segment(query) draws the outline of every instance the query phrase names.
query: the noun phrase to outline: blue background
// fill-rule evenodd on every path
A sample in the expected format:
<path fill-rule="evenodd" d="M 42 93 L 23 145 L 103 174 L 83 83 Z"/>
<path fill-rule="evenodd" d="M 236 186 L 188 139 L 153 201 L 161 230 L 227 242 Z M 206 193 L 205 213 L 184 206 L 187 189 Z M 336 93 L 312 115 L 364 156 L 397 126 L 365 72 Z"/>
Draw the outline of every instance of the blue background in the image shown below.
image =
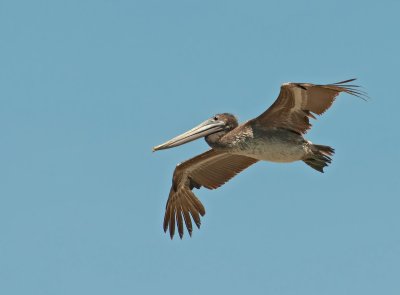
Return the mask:
<path fill-rule="evenodd" d="M 2 1 L 0 7 L 0 294 L 369 294 L 400 294 L 400 238 L 399 131 L 398 112 L 400 105 L 398 90 L 400 60 L 399 1 L 49 1 Z M 288 81 L 320 83 L 335 82 L 355 77 L 372 98 L 367 102 L 342 94 L 332 108 L 315 123 L 307 138 L 316 143 L 330 145 L 337 149 L 332 164 L 323 175 L 300 162 L 291 164 L 258 163 L 216 191 L 196 190 L 207 211 L 201 230 L 195 230 L 192 238 L 170 240 L 162 231 L 162 221 L 173 170 L 176 164 L 208 149 L 203 139 L 175 149 L 152 154 L 151 148 L 220 112 L 232 112 L 243 122 L 263 112 L 278 96 L 280 84 Z"/>

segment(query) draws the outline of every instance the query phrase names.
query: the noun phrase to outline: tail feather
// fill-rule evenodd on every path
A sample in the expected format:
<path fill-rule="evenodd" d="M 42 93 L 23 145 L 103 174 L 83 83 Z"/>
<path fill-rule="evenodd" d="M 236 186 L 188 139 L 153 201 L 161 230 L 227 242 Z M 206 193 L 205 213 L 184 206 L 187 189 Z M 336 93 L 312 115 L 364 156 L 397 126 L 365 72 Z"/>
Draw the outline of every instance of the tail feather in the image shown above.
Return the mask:
<path fill-rule="evenodd" d="M 324 172 L 323 169 L 330 164 L 332 160 L 331 157 L 334 153 L 334 149 L 328 146 L 311 144 L 311 147 L 313 154 L 309 157 L 303 160 L 306 164 L 318 171 L 322 173 Z"/>

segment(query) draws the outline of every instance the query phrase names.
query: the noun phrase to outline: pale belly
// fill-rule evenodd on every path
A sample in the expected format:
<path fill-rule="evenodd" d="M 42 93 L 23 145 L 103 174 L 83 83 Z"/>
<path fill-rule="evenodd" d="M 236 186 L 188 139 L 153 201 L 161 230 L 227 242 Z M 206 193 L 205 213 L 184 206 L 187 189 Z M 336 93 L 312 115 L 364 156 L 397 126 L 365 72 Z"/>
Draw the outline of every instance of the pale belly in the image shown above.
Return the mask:
<path fill-rule="evenodd" d="M 279 142 L 271 142 L 265 143 L 266 142 L 258 144 L 256 143 L 250 145 L 244 150 L 235 150 L 234 153 L 244 155 L 260 160 L 275 162 L 292 162 L 302 160 L 307 153 L 307 149 L 306 146 L 299 144 L 290 144 Z"/>
<path fill-rule="evenodd" d="M 236 141 L 236 144 L 230 148 L 230 153 L 238 154 L 254 158 L 260 160 L 285 163 L 286 162 L 292 162 L 304 159 L 311 151 L 309 142 L 299 135 L 280 131 L 274 131 L 261 134 L 257 134 L 253 137 L 242 138 Z"/>

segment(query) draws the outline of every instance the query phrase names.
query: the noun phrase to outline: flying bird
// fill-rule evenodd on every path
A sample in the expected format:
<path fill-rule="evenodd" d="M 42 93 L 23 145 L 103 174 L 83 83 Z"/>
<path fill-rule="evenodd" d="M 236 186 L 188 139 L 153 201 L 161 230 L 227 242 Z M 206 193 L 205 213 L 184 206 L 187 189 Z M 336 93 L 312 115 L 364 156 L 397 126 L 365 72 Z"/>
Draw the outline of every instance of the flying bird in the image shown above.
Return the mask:
<path fill-rule="evenodd" d="M 184 233 L 184 222 L 190 237 L 193 230 L 192 219 L 199 229 L 201 224 L 200 217 L 205 215 L 205 208 L 193 192 L 194 188 L 216 189 L 245 169 L 259 161 L 265 161 L 285 163 L 297 161 L 302 161 L 309 166 L 320 172 L 330 164 L 334 149 L 329 146 L 314 144 L 302 137 L 311 127 L 309 118 L 316 119 L 316 115 L 321 115 L 330 107 L 337 96 L 342 92 L 359 97 L 365 100 L 366 94 L 355 85 L 348 84 L 356 79 L 351 79 L 341 82 L 324 85 L 319 85 L 307 83 L 286 83 L 282 84 L 278 98 L 266 111 L 257 117 L 239 125 L 235 116 L 228 113 L 217 114 L 194 128 L 164 143 L 153 148 L 154 151 L 172 148 L 203 137 L 211 149 L 177 165 L 173 175 L 172 185 L 167 202 L 163 226 L 165 233 L 169 229 L 171 240 L 174 235 L 176 226 L 181 239 Z"/>

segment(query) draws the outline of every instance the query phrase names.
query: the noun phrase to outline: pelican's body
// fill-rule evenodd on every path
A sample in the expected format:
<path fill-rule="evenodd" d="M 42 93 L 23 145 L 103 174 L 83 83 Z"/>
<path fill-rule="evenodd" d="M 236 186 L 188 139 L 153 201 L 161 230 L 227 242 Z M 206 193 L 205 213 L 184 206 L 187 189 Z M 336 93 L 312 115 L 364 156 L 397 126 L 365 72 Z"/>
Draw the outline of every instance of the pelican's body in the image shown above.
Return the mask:
<path fill-rule="evenodd" d="M 246 168 L 259 161 L 266 161 L 283 163 L 301 161 L 320 172 L 330 163 L 334 150 L 329 146 L 313 144 L 302 136 L 312 127 L 308 119 L 322 114 L 331 106 L 336 96 L 342 92 L 361 97 L 366 94 L 356 89 L 357 85 L 348 85 L 353 79 L 333 84 L 319 85 L 304 83 L 286 83 L 282 85 L 279 96 L 272 106 L 259 116 L 240 125 L 234 115 L 226 113 L 216 115 L 190 130 L 172 139 L 161 145 L 154 147 L 154 151 L 178 146 L 203 136 L 212 149 L 176 166 L 173 177 L 173 182 L 167 203 L 164 221 L 164 231 L 169 228 L 171 239 L 174 235 L 176 224 L 181 239 L 183 235 L 183 221 L 190 235 L 192 231 L 192 218 L 200 228 L 200 217 L 206 213 L 202 204 L 192 192 L 193 188 L 205 187 L 209 189 L 215 189 L 222 185 Z"/>
<path fill-rule="evenodd" d="M 247 156 L 259 160 L 284 163 L 292 162 L 304 159 L 305 156 L 311 152 L 310 143 L 307 141 L 300 135 L 284 129 L 268 129 L 258 128 L 250 123 L 246 123 L 231 131 L 221 138 L 217 145 L 209 144 L 212 148 L 223 151 L 227 153 Z"/>

